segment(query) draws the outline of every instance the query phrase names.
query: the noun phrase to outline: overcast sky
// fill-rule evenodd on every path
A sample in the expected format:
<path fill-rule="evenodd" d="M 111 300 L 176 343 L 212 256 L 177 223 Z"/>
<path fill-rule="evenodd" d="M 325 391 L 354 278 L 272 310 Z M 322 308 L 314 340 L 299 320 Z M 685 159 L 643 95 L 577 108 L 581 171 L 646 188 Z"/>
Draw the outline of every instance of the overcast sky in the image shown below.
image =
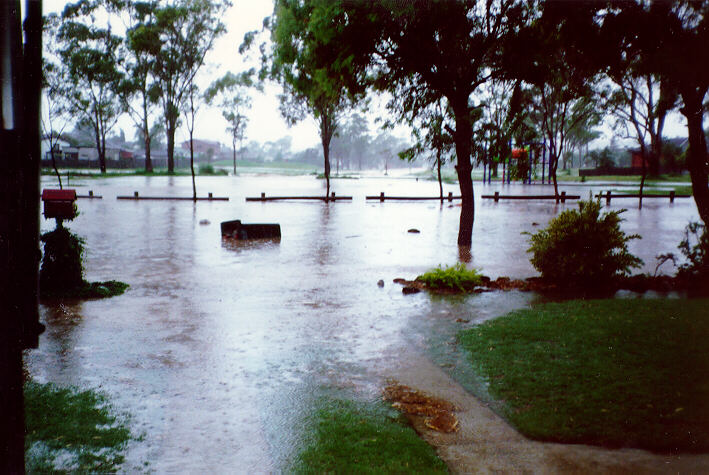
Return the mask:
<path fill-rule="evenodd" d="M 233 5 L 228 11 L 223 20 L 227 28 L 227 33 L 218 39 L 213 49 L 207 56 L 207 63 L 198 76 L 198 83 L 203 90 L 213 81 L 229 71 L 236 73 L 258 66 L 257 49 L 248 57 L 243 57 L 237 52 L 246 32 L 261 29 L 264 18 L 272 13 L 273 3 L 269 0 L 233 0 Z M 253 105 L 249 114 L 249 123 L 246 132 L 245 142 L 255 140 L 260 142 L 275 141 L 287 135 L 291 136 L 293 149 L 297 150 L 320 145 L 317 128 L 312 118 L 306 119 L 301 123 L 289 129 L 279 112 L 277 95 L 281 89 L 276 85 L 270 84 L 265 87 L 263 94 L 255 90 L 252 95 Z M 195 138 L 219 141 L 228 146 L 232 145 L 230 137 L 225 131 L 226 124 L 219 110 L 203 105 L 198 113 L 195 131 Z M 665 135 L 669 137 L 686 136 L 686 126 L 683 117 L 678 113 L 673 113 L 665 127 Z M 369 117 L 371 133 L 377 132 L 374 120 L 376 115 L 382 115 L 386 113 L 379 100 L 371 103 Z M 62 11 L 67 2 L 59 0 L 43 0 L 44 14 Z M 126 116 L 117 126 L 125 131 L 127 138 L 132 139 L 134 134 L 134 125 Z M 606 146 L 612 136 L 609 127 L 603 127 L 604 137 L 591 144 L 591 148 Z M 178 143 L 188 139 L 187 130 L 178 130 L 176 138 Z M 396 135 L 407 137 L 409 132 L 403 128 L 395 131 Z"/>
<path fill-rule="evenodd" d="M 198 84 L 204 89 L 213 81 L 229 71 L 236 73 L 258 65 L 256 49 L 249 59 L 239 55 L 238 48 L 246 32 L 261 29 L 264 18 L 272 13 L 273 3 L 268 0 L 234 0 L 232 6 L 223 19 L 228 32 L 218 39 L 213 49 L 207 56 L 207 64 L 198 76 Z M 255 140 L 261 142 L 277 140 L 286 135 L 292 136 L 294 150 L 320 145 L 318 134 L 313 119 L 306 119 L 299 125 L 289 128 L 279 114 L 277 95 L 281 89 L 277 85 L 267 85 L 263 93 L 256 91 L 252 94 L 253 106 L 249 114 L 249 122 L 244 142 Z M 203 105 L 198 113 L 195 131 L 195 138 L 217 140 L 231 147 L 230 135 L 224 131 L 227 125 L 218 109 Z M 62 11 L 67 2 L 59 0 L 43 0 L 44 14 Z M 134 127 L 129 118 L 125 117 L 117 126 L 124 130 L 128 139 L 133 139 Z M 186 130 L 179 130 L 176 137 L 178 143 L 188 138 Z"/>

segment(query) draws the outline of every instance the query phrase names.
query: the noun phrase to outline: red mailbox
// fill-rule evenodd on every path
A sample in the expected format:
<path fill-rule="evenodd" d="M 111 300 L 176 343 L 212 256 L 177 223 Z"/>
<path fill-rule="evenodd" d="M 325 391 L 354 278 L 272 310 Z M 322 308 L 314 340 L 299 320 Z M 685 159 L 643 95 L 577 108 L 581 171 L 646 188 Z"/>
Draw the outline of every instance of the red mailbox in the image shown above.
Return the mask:
<path fill-rule="evenodd" d="M 72 189 L 56 190 L 58 189 L 45 189 L 42 193 L 42 200 L 44 204 L 44 218 L 72 219 L 76 216 L 74 204 L 77 198 L 76 191 Z"/>

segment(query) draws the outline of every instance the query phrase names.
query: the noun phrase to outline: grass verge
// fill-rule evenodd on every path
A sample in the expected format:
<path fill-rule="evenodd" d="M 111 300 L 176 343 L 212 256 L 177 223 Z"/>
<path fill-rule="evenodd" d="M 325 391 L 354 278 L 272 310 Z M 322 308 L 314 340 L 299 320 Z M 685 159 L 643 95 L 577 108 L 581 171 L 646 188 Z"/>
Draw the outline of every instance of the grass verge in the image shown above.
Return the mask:
<path fill-rule="evenodd" d="M 412 428 L 407 425 L 403 416 L 397 411 L 390 409 L 381 403 L 326 399 L 319 401 L 316 412 L 308 418 L 305 446 L 297 455 L 292 471 L 301 473 L 448 473 L 446 466 L 436 455 L 434 449 L 421 440 Z"/>
<path fill-rule="evenodd" d="M 687 186 L 677 185 L 670 188 L 666 188 L 662 189 L 658 188 L 644 188 L 643 193 L 645 195 L 660 195 L 667 196 L 672 189 L 674 189 L 675 193 L 679 195 L 692 195 L 693 191 L 691 186 Z M 639 186 L 638 188 L 632 189 L 615 190 L 614 193 L 633 194 L 639 194 Z"/>
<path fill-rule="evenodd" d="M 104 396 L 92 391 L 82 391 L 72 388 L 61 388 L 51 384 L 40 384 L 28 381 L 25 385 L 26 434 L 25 441 L 25 460 L 26 468 L 29 473 L 50 473 L 63 472 L 80 473 L 115 472 L 123 461 L 123 451 L 131 435 L 125 421 L 121 421 L 113 414 Z"/>
<path fill-rule="evenodd" d="M 460 343 L 469 351 L 474 370 L 488 381 L 491 396 L 503 402 L 502 414 L 525 435 L 535 439 L 568 443 L 586 443 L 614 447 L 634 447 L 663 452 L 709 452 L 709 300 L 616 300 L 578 301 L 546 304 L 514 312 L 460 333 Z"/>

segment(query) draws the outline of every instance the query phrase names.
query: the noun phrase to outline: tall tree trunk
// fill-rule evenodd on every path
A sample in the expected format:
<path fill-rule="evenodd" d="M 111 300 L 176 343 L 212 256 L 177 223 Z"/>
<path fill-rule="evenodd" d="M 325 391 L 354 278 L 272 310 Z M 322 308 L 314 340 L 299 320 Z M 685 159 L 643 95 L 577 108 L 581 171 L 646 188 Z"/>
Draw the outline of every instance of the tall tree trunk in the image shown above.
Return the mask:
<path fill-rule="evenodd" d="M 195 178 L 194 163 L 193 140 L 193 135 L 190 129 L 190 163 L 191 173 L 193 192 L 193 201 L 196 202 L 197 198 Z"/>
<path fill-rule="evenodd" d="M 146 95 L 144 91 L 143 98 L 143 119 L 142 117 L 143 126 L 142 124 L 145 152 L 145 167 L 146 173 L 153 173 L 153 168 L 151 158 L 151 140 L 149 123 L 148 118 L 148 109 Z"/>
<path fill-rule="evenodd" d="M 50 152 L 52 163 L 53 168 L 58 179 L 58 184 L 59 182 L 60 189 L 63 189 L 61 177 L 59 172 L 58 171 L 55 158 L 54 144 L 52 144 L 52 141 L 50 137 Z"/>
<path fill-rule="evenodd" d="M 687 164 L 690 174 L 694 198 L 701 218 L 705 225 L 709 227 L 709 186 L 707 156 L 706 139 L 703 128 L 703 116 L 704 110 L 702 102 L 708 87 L 694 88 L 688 87 L 681 91 L 684 107 L 680 110 L 686 118 L 688 123 L 689 150 L 687 156 Z"/>
<path fill-rule="evenodd" d="M 443 200 L 443 190 L 442 186 L 441 167 L 441 150 L 437 149 L 436 165 L 437 167 L 437 176 L 439 187 L 439 194 L 441 202 L 442 204 Z"/>
<path fill-rule="evenodd" d="M 145 169 L 148 174 L 154 172 L 151 157 L 151 138 L 149 133 L 145 135 L 144 141 L 145 149 Z"/>
<path fill-rule="evenodd" d="M 175 145 L 174 141 L 175 131 L 175 124 L 168 121 L 167 128 L 167 158 L 168 174 L 174 174 L 175 167 L 174 158 L 174 151 Z"/>
<path fill-rule="evenodd" d="M 642 171 L 640 187 L 639 192 L 639 198 L 638 209 L 642 209 L 642 204 L 644 188 L 646 177 L 648 173 L 647 160 L 646 161 L 647 150 L 644 142 L 641 142 L 641 163 Z"/>
<path fill-rule="evenodd" d="M 102 133 L 99 148 L 99 163 L 102 174 L 105 174 L 107 170 L 106 163 L 106 154 L 105 137 L 105 133 Z"/>
<path fill-rule="evenodd" d="M 471 151 L 472 127 L 466 96 L 453 105 L 456 124 L 456 128 L 454 136 L 457 162 L 456 169 L 458 177 L 462 201 L 457 245 L 470 247 L 472 243 L 472 237 L 475 209 L 472 176 Z"/>
<path fill-rule="evenodd" d="M 236 140 L 234 137 L 232 141 L 233 155 L 233 174 L 236 175 Z"/>
<path fill-rule="evenodd" d="M 326 181 L 326 199 L 329 199 L 330 193 L 330 172 L 329 149 L 329 140 L 324 139 L 323 137 L 322 142 L 324 161 L 324 173 Z"/>
<path fill-rule="evenodd" d="M 13 2 L 0 2 L 0 29 L 3 35 L 0 51 L 0 74 L 9 80 L 2 86 L 5 93 L 0 98 L 3 111 L 7 113 L 0 121 L 0 182 L 5 197 L 0 202 L 0 268 L 3 272 L 0 281 L 0 299 L 3 310 L 0 316 L 0 422 L 0 473 L 24 473 L 24 418 L 22 360 L 22 348 L 36 348 L 40 331 L 37 300 L 39 252 L 40 141 L 39 122 L 41 83 L 41 35 L 42 25 L 41 2 L 27 2 L 24 46 L 22 40 L 20 2 Z"/>
<path fill-rule="evenodd" d="M 336 126 L 336 123 L 330 111 L 325 110 L 320 112 L 320 133 L 324 159 L 324 171 L 326 182 L 326 200 L 329 200 L 330 192 L 330 172 L 331 170 L 329 156 L 329 150 L 331 139 L 334 134 Z"/>

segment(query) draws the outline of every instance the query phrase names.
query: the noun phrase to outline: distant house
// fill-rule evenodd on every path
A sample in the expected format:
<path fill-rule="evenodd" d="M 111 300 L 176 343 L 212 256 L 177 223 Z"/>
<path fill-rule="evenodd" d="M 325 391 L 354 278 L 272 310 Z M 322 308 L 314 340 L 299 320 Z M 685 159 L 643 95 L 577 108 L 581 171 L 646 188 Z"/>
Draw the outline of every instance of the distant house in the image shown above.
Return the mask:
<path fill-rule="evenodd" d="M 202 155 L 210 155 L 216 157 L 220 155 L 222 147 L 221 143 L 214 141 L 210 141 L 198 139 L 193 139 L 193 149 L 195 154 Z M 190 148 L 190 141 L 185 141 L 180 144 L 181 148 L 187 152 L 189 152 Z"/>

